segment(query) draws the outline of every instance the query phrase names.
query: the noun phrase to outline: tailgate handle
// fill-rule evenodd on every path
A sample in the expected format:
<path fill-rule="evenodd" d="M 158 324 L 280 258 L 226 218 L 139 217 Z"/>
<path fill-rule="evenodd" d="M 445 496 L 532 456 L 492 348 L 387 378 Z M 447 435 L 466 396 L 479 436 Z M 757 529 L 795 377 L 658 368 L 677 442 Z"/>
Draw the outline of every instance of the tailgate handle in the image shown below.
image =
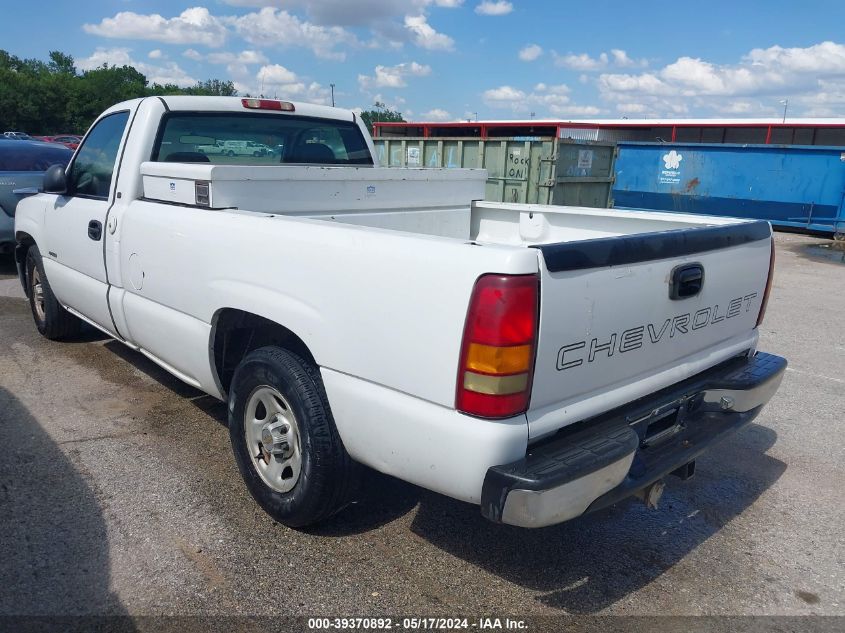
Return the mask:
<path fill-rule="evenodd" d="M 669 296 L 671 300 L 680 300 L 698 295 L 702 291 L 704 280 L 704 268 L 700 263 L 687 264 L 674 268 L 671 275 L 671 280 L 669 292 Z"/>

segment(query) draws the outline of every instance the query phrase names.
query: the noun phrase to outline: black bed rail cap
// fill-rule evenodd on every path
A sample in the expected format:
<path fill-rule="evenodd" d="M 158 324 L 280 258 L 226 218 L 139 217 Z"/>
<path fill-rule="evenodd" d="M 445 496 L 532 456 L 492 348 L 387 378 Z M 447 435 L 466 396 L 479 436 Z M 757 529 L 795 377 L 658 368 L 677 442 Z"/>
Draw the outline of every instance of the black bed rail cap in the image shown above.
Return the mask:
<path fill-rule="evenodd" d="M 551 272 L 557 272 L 623 265 L 684 256 L 736 246 L 770 238 L 772 231 L 768 221 L 760 220 L 730 225 L 680 229 L 624 236 L 618 236 L 570 242 L 531 245 L 542 253 L 547 269 Z"/>

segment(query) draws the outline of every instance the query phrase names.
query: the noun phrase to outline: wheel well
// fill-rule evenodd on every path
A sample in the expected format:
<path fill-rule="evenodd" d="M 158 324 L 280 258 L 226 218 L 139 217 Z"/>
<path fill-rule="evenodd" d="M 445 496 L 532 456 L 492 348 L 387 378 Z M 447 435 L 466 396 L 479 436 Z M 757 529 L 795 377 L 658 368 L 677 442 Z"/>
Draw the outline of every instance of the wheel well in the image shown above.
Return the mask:
<path fill-rule="evenodd" d="M 235 370 L 242 359 L 250 352 L 263 346 L 274 345 L 289 350 L 316 365 L 314 358 L 307 346 L 296 334 L 284 326 L 258 315 L 237 309 L 225 308 L 217 312 L 212 322 L 211 353 L 218 382 L 222 392 L 227 393 Z"/>
<path fill-rule="evenodd" d="M 15 238 L 18 249 L 16 252 L 16 257 L 17 261 L 25 261 L 26 254 L 28 250 L 35 242 L 31 236 L 24 232 L 20 231 L 15 234 Z"/>
<path fill-rule="evenodd" d="M 27 254 L 31 246 L 35 245 L 35 240 L 27 233 L 20 231 L 15 234 L 16 244 L 14 252 L 15 261 L 18 265 L 18 269 L 19 277 L 25 293 L 29 296 L 28 283 L 27 277 L 26 260 Z"/>

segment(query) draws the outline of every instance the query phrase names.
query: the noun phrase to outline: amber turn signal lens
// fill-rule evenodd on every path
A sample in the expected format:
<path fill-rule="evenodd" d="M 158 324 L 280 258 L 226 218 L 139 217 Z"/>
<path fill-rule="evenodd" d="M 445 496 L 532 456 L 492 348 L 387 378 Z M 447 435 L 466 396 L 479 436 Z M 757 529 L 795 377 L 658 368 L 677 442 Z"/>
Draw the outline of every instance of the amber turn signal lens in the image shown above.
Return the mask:
<path fill-rule="evenodd" d="M 526 345 L 503 347 L 493 346 L 476 343 L 470 343 L 468 347 L 466 369 L 476 372 L 499 375 L 525 372 L 529 370 L 532 357 L 532 345 Z"/>

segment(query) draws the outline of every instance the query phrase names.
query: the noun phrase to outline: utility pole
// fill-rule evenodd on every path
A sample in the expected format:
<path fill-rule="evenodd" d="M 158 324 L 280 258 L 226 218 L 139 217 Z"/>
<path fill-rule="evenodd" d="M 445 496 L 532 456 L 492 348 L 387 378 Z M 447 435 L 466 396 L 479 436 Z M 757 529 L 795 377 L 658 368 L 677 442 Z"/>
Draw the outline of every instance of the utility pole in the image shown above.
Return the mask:
<path fill-rule="evenodd" d="M 333 108 L 335 106 L 335 102 L 334 91 L 335 85 L 334 83 L 330 83 L 331 91 L 331 103 Z"/>
<path fill-rule="evenodd" d="M 784 99 L 779 102 L 784 105 L 783 117 L 783 121 L 781 122 L 785 123 L 786 118 L 787 114 L 788 104 L 788 99 Z"/>

